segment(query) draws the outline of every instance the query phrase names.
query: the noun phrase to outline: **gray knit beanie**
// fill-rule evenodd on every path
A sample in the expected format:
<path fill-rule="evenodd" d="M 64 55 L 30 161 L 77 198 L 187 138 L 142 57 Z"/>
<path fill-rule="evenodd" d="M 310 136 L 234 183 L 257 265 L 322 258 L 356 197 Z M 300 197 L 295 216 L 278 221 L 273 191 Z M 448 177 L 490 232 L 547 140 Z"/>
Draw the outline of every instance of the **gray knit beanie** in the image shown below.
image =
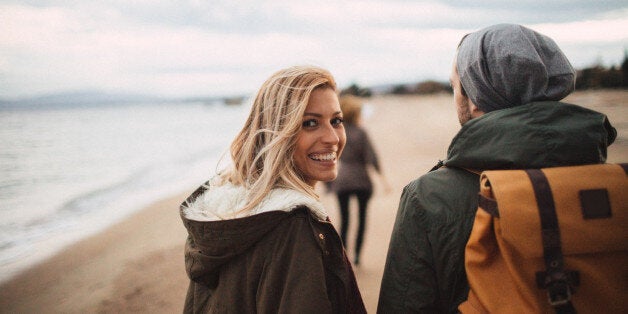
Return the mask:
<path fill-rule="evenodd" d="M 462 41 L 458 49 L 457 58 L 457 68 L 463 88 L 470 99 L 484 112 L 513 107 L 536 101 L 552 100 L 557 101 L 565 97 L 574 90 L 576 74 L 569 61 L 552 39 L 520 25 L 508 24 L 497 24 L 467 35 Z"/>

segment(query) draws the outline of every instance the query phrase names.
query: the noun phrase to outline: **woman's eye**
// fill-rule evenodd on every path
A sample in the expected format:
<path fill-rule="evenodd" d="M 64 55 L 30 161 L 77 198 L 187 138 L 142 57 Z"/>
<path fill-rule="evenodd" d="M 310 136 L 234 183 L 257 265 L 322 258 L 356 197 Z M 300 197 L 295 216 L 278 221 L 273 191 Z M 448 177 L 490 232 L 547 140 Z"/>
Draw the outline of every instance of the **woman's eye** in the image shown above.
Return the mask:
<path fill-rule="evenodd" d="M 341 118 L 335 118 L 333 119 L 332 119 L 331 123 L 333 124 L 331 125 L 337 126 L 341 125 L 343 123 L 343 119 Z"/>
<path fill-rule="evenodd" d="M 317 121 L 312 119 L 311 120 L 307 120 L 302 123 L 302 127 L 308 128 L 317 126 Z"/>

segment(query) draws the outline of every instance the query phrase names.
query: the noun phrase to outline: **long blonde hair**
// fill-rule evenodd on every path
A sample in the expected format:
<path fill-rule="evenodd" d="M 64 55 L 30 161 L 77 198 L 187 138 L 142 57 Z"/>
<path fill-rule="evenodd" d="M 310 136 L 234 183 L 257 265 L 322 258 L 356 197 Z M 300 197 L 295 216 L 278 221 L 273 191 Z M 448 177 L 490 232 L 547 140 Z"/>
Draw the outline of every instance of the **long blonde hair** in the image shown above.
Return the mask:
<path fill-rule="evenodd" d="M 295 189 L 318 199 L 317 195 L 312 187 L 306 184 L 295 165 L 292 157 L 296 146 L 297 136 L 302 124 L 302 119 L 312 91 L 318 88 L 330 88 L 336 92 L 336 82 L 329 71 L 315 66 L 295 66 L 278 71 L 265 81 L 259 90 L 252 105 L 250 113 L 242 129 L 232 143 L 230 148 L 233 164 L 233 168 L 221 177 L 236 185 L 243 185 L 249 192 L 247 205 L 240 211 L 250 210 L 258 205 L 271 189 L 278 187 Z"/>

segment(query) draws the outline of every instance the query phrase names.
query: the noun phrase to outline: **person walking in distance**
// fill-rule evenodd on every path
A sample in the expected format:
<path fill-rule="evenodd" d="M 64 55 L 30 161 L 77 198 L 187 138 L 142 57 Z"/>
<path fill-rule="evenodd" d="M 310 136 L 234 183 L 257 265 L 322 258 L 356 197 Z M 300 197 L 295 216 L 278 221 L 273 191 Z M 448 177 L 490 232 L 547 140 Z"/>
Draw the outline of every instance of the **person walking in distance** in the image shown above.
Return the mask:
<path fill-rule="evenodd" d="M 354 264 L 359 266 L 360 256 L 366 228 L 366 221 L 368 204 L 373 192 L 373 185 L 369 173 L 370 167 L 379 174 L 384 187 L 388 191 L 389 187 L 381 169 L 377 155 L 365 129 L 361 126 L 362 120 L 362 101 L 357 97 L 350 95 L 340 97 L 340 105 L 343 113 L 347 140 L 343 154 L 340 159 L 339 172 L 335 180 L 331 182 L 329 187 L 336 195 L 340 209 L 341 217 L 341 238 L 347 247 L 347 237 L 350 218 L 349 208 L 351 198 L 356 197 L 358 208 L 358 226 L 354 249 Z"/>

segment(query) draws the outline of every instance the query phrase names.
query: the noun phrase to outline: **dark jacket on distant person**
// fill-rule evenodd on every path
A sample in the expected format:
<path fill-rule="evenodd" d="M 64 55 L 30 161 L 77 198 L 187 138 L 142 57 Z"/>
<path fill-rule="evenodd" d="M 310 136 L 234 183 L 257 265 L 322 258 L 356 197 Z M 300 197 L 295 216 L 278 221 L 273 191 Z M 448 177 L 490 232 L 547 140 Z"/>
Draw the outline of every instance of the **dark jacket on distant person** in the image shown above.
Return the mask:
<path fill-rule="evenodd" d="M 350 263 L 347 259 L 339 237 L 319 202 L 297 191 L 286 189 L 275 189 L 251 212 L 244 214 L 237 212 L 245 199 L 245 189 L 228 184 L 216 187 L 209 183 L 196 190 L 181 206 L 181 216 L 189 235 L 185 248 L 185 266 L 190 282 L 185 302 L 184 313 L 366 313 Z"/>
<path fill-rule="evenodd" d="M 455 313 L 459 304 L 466 300 L 469 289 L 465 273 L 464 262 L 465 246 L 471 231 L 477 207 L 477 194 L 479 190 L 479 177 L 476 173 L 483 170 L 536 168 L 599 163 L 606 162 L 607 148 L 615 139 L 616 132 L 603 114 L 577 106 L 553 101 L 532 103 L 507 109 L 492 111 L 466 123 L 452 141 L 443 167 L 424 175 L 407 185 L 403 190 L 391 239 L 380 291 L 378 313 Z"/>
<path fill-rule="evenodd" d="M 334 192 L 349 191 L 372 191 L 372 183 L 367 170 L 367 166 L 372 165 L 376 171 L 380 172 L 380 169 L 377 155 L 373 147 L 365 130 L 354 124 L 346 124 L 345 129 L 347 141 L 345 147 L 341 156 L 337 178 L 329 184 L 330 190 Z"/>

